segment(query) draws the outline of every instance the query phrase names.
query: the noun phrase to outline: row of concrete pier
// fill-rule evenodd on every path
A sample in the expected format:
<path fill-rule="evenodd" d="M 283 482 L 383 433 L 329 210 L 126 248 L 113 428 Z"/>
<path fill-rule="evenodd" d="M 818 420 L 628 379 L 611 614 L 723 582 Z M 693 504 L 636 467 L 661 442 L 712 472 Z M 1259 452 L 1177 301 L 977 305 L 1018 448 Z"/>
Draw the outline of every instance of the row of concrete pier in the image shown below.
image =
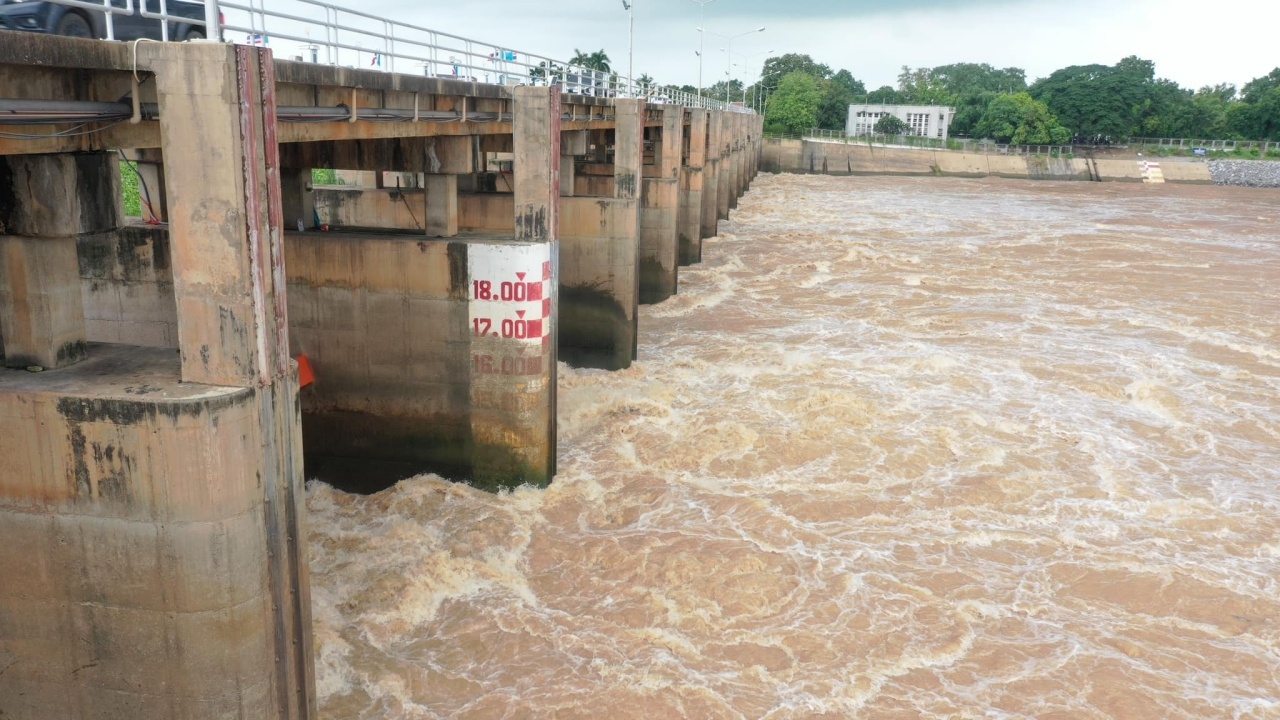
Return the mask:
<path fill-rule="evenodd" d="M 745 113 L 562 94 L 559 87 L 506 87 L 272 60 L 264 49 L 211 43 L 134 45 L 0 32 L 0 100 L 22 100 L 53 112 L 121 104 L 146 109 L 125 118 L 0 126 L 0 537 L 0 714 L 4 718 L 315 718 L 303 479 L 320 477 L 352 490 L 374 490 L 429 471 L 489 489 L 550 482 L 556 472 L 556 362 L 609 370 L 626 368 L 638 357 L 637 307 L 678 293 L 680 266 L 700 262 L 703 239 L 714 236 L 756 174 L 762 146 L 760 117 Z M 138 163 L 147 223 L 126 222 L 120 206 L 122 154 Z M 316 190 L 316 168 L 376 173 L 374 188 Z M 314 381 L 300 388 L 298 359 L 303 358 Z"/>

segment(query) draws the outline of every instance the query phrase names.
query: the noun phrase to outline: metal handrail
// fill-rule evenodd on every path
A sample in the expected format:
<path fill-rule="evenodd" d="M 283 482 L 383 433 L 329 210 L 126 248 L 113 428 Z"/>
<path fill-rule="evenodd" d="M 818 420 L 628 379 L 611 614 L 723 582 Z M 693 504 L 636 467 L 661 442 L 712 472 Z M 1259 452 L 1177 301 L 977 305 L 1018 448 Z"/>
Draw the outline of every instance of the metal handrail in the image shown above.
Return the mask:
<path fill-rule="evenodd" d="M 754 114 L 750 108 L 658 85 L 635 82 L 616 73 L 605 72 L 544 56 L 392 19 L 318 0 L 272 0 L 273 8 L 267 9 L 266 0 L 204 0 L 204 19 L 169 14 L 169 0 L 159 0 L 160 13 L 147 11 L 144 0 L 124 0 L 124 7 L 112 5 L 113 0 L 102 0 L 101 4 L 84 0 L 47 0 L 53 3 L 105 13 L 107 40 L 115 40 L 113 17 L 135 15 L 161 21 L 161 39 L 170 40 L 169 23 L 203 27 L 207 40 L 224 42 L 227 31 L 247 33 L 243 44 L 265 44 L 272 38 L 294 41 L 315 48 L 324 47 L 326 64 L 343 65 L 344 53 L 355 53 L 358 64 L 362 53 L 373 54 L 376 69 L 396 73 L 396 60 L 422 67 L 425 74 L 476 81 L 482 75 L 487 83 L 493 75 L 498 84 L 560 85 L 565 93 L 608 98 L 644 98 L 646 102 Z M 291 2 L 318 11 L 310 15 L 278 8 Z M 239 21 L 227 22 L 222 13 L 223 8 L 241 16 Z M 311 37 L 313 28 L 321 31 L 323 38 Z M 441 67 L 450 69 L 452 73 L 436 73 Z M 268 28 L 268 18 L 276 21 L 273 28 Z M 360 27 L 361 23 L 371 23 L 374 27 Z M 369 42 L 375 47 L 365 48 L 363 42 Z"/>
<path fill-rule="evenodd" d="M 160 13 L 151 13 L 146 8 L 146 0 L 139 0 L 138 10 L 141 17 L 161 20 L 161 29 L 162 41 L 169 42 L 169 22 L 178 21 L 184 24 L 205 27 L 207 20 L 207 13 L 205 19 L 200 19 L 187 17 L 171 16 L 168 12 L 168 0 L 159 0 Z"/>
<path fill-rule="evenodd" d="M 392 19 L 318 0 L 276 0 L 277 7 L 267 9 L 265 0 L 221 1 L 221 7 L 241 14 L 241 20 L 221 23 L 219 31 L 245 32 L 250 43 L 260 37 L 290 40 L 315 48 L 324 47 L 326 64 L 344 65 L 344 54 L 355 53 L 358 64 L 362 53 L 371 55 L 375 68 L 395 73 L 397 60 L 422 67 L 425 74 L 476 80 L 476 76 L 495 76 L 499 84 L 561 85 L 566 93 L 615 98 L 638 97 L 653 102 L 749 113 L 749 109 L 661 86 L 634 82 L 616 73 L 606 73 L 548 57 Z M 323 11 L 309 15 L 287 11 L 277 6 L 288 2 Z M 312 29 L 318 29 L 323 37 L 312 37 Z M 373 27 L 361 27 L 359 21 L 369 21 Z M 275 28 L 268 28 L 268 19 L 276 20 Z M 287 27 L 291 23 L 303 26 L 301 30 Z M 445 67 L 451 72 L 434 72 Z M 374 47 L 363 47 L 367 41 Z"/>
<path fill-rule="evenodd" d="M 1261 140 L 1234 140 L 1212 139 L 1174 138 L 1156 138 L 1134 137 L 1127 140 L 1128 146 L 1153 146 L 1159 148 L 1193 149 L 1200 148 L 1212 151 L 1234 151 L 1238 149 L 1252 150 L 1256 149 L 1265 152 L 1280 150 L 1280 142 Z"/>
<path fill-rule="evenodd" d="M 85 9 L 97 12 L 104 12 L 107 40 L 114 40 L 114 25 L 113 16 L 118 15 L 134 15 L 133 0 L 125 0 L 125 7 L 117 7 L 112 4 L 112 0 L 104 0 L 100 3 L 88 2 L 80 0 L 49 0 L 58 4 Z"/>
<path fill-rule="evenodd" d="M 1070 156 L 1081 148 L 1067 145 L 1015 145 L 976 140 L 951 138 L 945 139 L 921 136 L 872 134 L 847 135 L 842 131 L 813 129 L 799 138 L 849 144 L 862 144 L 895 147 L 1007 155 L 1045 155 L 1053 157 Z"/>

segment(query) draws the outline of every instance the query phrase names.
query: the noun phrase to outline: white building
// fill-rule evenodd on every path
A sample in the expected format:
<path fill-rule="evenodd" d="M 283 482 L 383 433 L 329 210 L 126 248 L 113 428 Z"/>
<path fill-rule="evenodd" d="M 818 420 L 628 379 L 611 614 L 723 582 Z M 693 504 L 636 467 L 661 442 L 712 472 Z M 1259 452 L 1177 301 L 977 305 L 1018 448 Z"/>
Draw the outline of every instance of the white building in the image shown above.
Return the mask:
<path fill-rule="evenodd" d="M 910 128 L 909 135 L 942 139 L 948 139 L 949 126 L 955 115 L 955 108 L 940 106 L 896 105 L 850 105 L 846 133 L 850 136 L 860 136 L 873 134 L 876 122 L 885 116 L 892 115 L 903 121 Z"/>

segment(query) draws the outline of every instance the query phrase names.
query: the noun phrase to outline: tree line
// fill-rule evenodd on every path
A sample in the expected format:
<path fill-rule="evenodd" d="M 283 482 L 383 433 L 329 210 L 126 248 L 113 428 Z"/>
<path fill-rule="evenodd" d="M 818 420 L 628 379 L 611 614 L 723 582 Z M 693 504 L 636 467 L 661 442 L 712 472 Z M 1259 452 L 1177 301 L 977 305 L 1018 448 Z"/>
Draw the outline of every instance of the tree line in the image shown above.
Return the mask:
<path fill-rule="evenodd" d="M 768 97 L 764 106 L 767 131 L 797 133 L 815 129 L 844 130 L 850 103 L 946 105 L 957 109 L 951 127 L 951 135 L 992 139 L 1004 143 L 1024 144 L 1107 143 L 1134 137 L 1224 139 L 1280 141 L 1280 67 L 1238 89 L 1225 83 L 1193 90 L 1156 76 L 1154 62 L 1131 56 L 1112 66 L 1098 64 L 1066 67 L 1028 85 L 1023 68 L 996 68 L 988 64 L 964 63 L 928 68 L 903 67 L 896 87 L 886 86 L 870 91 L 847 70 L 836 71 L 804 54 L 789 54 L 767 60 L 759 83 L 738 90 L 748 98 Z"/>

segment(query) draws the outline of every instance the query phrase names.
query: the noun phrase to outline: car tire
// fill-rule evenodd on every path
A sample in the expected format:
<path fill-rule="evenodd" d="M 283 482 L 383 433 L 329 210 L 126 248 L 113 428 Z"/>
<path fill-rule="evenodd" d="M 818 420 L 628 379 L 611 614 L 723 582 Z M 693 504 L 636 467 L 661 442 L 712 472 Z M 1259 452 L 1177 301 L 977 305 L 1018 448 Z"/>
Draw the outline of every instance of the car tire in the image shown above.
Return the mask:
<path fill-rule="evenodd" d="M 201 40 L 207 39 L 204 32 L 201 28 L 190 28 L 187 32 L 183 39 L 184 41 Z"/>
<path fill-rule="evenodd" d="M 66 13 L 59 21 L 56 28 L 56 35 L 83 38 L 93 38 L 94 35 L 88 22 L 80 15 L 76 13 Z"/>

